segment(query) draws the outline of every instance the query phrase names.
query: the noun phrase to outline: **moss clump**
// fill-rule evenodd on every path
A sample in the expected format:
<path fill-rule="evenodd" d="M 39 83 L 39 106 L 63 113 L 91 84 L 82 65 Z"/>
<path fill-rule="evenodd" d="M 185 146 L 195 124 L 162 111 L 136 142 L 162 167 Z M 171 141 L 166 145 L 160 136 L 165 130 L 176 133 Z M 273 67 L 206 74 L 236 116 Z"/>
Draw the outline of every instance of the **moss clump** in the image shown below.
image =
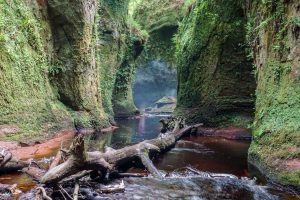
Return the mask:
<path fill-rule="evenodd" d="M 176 60 L 178 75 L 178 104 L 175 114 L 187 117 L 190 122 L 200 121 L 206 123 L 206 125 L 235 125 L 234 122 L 244 120 L 237 120 L 241 115 L 241 119 L 251 117 L 253 111 L 254 103 L 253 95 L 255 88 L 254 76 L 252 74 L 252 67 L 251 60 L 247 60 L 245 33 L 246 16 L 243 9 L 244 5 L 244 1 L 218 1 L 198 0 L 189 6 L 184 19 L 180 24 L 178 33 L 175 38 L 176 50 Z M 247 124 L 242 125 L 247 127 Z"/>
<path fill-rule="evenodd" d="M 279 0 L 273 1 L 261 1 L 257 0 L 252 2 L 249 12 L 248 35 L 248 39 L 253 48 L 252 54 L 255 59 L 257 79 L 256 102 L 256 107 L 254 127 L 254 139 L 249 151 L 249 160 L 257 166 L 271 178 L 283 184 L 289 185 L 300 186 L 300 170 L 296 168 L 289 167 L 288 163 L 300 158 L 300 89 L 300 79 L 299 72 L 300 68 L 297 51 L 299 50 L 299 32 L 300 24 L 296 23 L 300 20 L 296 10 L 300 2 Z"/>

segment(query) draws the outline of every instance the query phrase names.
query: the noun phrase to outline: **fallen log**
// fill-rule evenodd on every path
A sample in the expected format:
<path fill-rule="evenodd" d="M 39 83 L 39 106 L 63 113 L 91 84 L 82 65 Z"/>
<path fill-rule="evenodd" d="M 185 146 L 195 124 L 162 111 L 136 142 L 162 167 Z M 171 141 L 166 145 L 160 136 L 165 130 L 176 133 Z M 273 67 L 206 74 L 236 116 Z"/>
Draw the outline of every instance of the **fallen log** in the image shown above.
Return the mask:
<path fill-rule="evenodd" d="M 27 168 L 23 168 L 22 171 L 24 173 L 25 173 L 33 179 L 38 181 L 38 179 L 39 181 L 46 172 L 45 170 L 35 167 L 25 167 Z"/>
<path fill-rule="evenodd" d="M 60 150 L 59 150 L 53 160 L 49 168 L 50 169 L 54 168 L 55 167 L 59 164 L 61 160 L 63 155 L 62 156 L 63 152 Z"/>
<path fill-rule="evenodd" d="M 15 171 L 19 170 L 29 165 L 30 163 L 31 162 L 25 161 L 23 161 L 18 159 L 14 157 L 10 151 L 0 147 L 0 173 L 4 173 L 8 172 Z"/>
<path fill-rule="evenodd" d="M 114 171 L 118 171 L 124 167 L 134 165 L 134 163 L 140 163 L 154 176 L 160 178 L 162 177 L 159 171 L 155 168 L 150 159 L 152 157 L 158 153 L 165 151 L 173 147 L 180 138 L 189 134 L 192 129 L 201 125 L 183 127 L 178 125 L 183 121 L 179 120 L 174 126 L 176 129 L 171 132 L 164 134 L 164 137 L 159 136 L 158 138 L 150 140 L 146 140 L 137 144 L 117 150 L 108 149 L 107 151 L 103 153 L 98 151 L 92 152 L 85 152 L 83 136 L 79 135 L 75 138 L 70 148 L 70 154 L 67 160 L 63 163 L 49 170 L 40 180 L 40 182 L 46 184 L 57 183 L 63 179 L 80 172 L 84 170 L 93 170 L 101 172 L 103 175 Z"/>
<path fill-rule="evenodd" d="M 147 176 L 147 173 L 118 173 L 113 176 L 115 177 L 121 178 L 132 177 L 143 177 Z"/>

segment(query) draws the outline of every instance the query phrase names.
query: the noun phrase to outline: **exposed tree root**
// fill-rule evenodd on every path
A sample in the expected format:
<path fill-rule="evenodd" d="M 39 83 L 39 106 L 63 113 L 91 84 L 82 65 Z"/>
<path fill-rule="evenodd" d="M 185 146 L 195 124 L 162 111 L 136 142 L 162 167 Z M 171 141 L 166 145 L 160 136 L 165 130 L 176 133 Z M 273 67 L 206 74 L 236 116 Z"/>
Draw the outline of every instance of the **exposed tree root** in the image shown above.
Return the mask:
<path fill-rule="evenodd" d="M 37 190 L 37 194 L 36 195 L 35 200 L 52 200 L 52 198 L 47 195 L 45 188 L 41 187 L 39 187 L 35 190 Z"/>

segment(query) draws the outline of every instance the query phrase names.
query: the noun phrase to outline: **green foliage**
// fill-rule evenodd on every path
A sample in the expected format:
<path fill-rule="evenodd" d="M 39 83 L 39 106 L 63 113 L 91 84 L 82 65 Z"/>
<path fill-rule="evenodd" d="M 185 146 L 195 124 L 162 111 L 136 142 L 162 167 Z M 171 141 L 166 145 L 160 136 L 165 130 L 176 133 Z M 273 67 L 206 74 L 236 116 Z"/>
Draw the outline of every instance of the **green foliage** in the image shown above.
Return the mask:
<path fill-rule="evenodd" d="M 133 36 L 137 35 L 138 37 L 136 38 L 141 39 L 143 39 L 141 40 L 147 41 L 149 37 L 149 33 L 145 29 L 143 30 L 141 25 L 134 19 L 133 18 L 132 16 L 129 16 L 127 22 L 128 25 Z"/>
<path fill-rule="evenodd" d="M 49 73 L 52 77 L 58 74 L 66 71 L 66 69 L 64 68 L 62 63 L 58 63 L 50 65 L 48 71 Z"/>

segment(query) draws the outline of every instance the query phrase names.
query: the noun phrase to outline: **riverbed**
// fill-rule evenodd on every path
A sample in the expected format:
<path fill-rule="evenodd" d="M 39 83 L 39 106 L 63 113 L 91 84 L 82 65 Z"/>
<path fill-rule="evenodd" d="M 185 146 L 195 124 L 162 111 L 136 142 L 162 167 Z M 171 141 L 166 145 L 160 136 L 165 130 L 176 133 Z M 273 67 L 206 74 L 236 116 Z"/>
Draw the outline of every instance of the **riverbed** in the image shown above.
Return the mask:
<path fill-rule="evenodd" d="M 260 199 L 283 199 L 288 200 L 297 199 L 297 196 L 280 187 L 271 184 L 254 168 L 248 165 L 247 160 L 247 152 L 250 145 L 250 141 L 244 141 L 230 140 L 218 137 L 200 137 L 190 136 L 178 142 L 175 147 L 168 152 L 159 156 L 153 161 L 156 167 L 170 179 L 159 181 L 151 177 L 145 178 L 125 179 L 126 189 L 124 194 L 109 195 L 108 198 L 123 199 L 131 199 L 135 194 L 137 199 L 141 199 L 143 193 L 152 190 L 159 191 L 154 193 L 147 193 L 147 199 L 242 199 L 255 199 L 255 195 Z M 107 146 L 117 149 L 149 139 L 157 137 L 161 127 L 159 123 L 160 116 L 143 116 L 136 119 L 125 119 L 117 121 L 119 128 L 107 133 L 98 133 L 86 135 L 85 140 L 86 147 L 89 151 L 98 150 L 102 150 Z M 11 184 L 17 184 L 20 189 L 25 192 L 34 187 L 35 183 L 25 175 L 20 173 L 14 173 L 0 176 L 0 183 Z M 47 164 L 51 162 L 51 157 L 56 154 L 57 149 L 53 149 L 48 156 L 36 159 Z M 64 146 L 68 146 L 72 140 L 68 140 L 64 142 Z M 260 189 L 265 193 L 255 194 Z M 130 170 L 135 171 L 138 169 L 131 169 Z"/>

